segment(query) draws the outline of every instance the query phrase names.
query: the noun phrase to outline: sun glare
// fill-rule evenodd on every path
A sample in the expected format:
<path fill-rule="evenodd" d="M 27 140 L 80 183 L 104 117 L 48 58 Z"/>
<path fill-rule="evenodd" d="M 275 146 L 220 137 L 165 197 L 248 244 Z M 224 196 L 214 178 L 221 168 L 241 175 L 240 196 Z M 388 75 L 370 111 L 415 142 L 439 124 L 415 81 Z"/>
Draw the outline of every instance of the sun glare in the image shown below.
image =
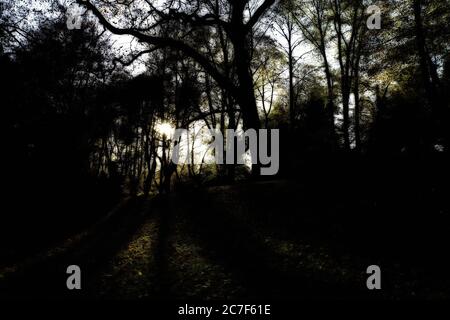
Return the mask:
<path fill-rule="evenodd" d="M 157 132 L 158 132 L 162 135 L 170 138 L 173 134 L 175 129 L 174 128 L 170 123 L 166 122 L 161 122 L 163 123 L 159 123 L 156 128 Z"/>

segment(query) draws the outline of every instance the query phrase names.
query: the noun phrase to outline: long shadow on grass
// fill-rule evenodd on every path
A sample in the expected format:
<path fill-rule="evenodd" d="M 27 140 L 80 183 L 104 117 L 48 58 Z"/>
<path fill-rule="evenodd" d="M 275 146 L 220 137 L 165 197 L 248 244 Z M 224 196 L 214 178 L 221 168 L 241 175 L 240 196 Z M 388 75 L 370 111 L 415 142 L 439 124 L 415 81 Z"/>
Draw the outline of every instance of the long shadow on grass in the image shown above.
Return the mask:
<path fill-rule="evenodd" d="M 77 298 L 82 299 L 95 297 L 97 288 L 92 285 L 99 272 L 110 260 L 129 240 L 146 218 L 143 209 L 144 199 L 139 198 L 130 201 L 130 203 L 107 222 L 96 230 L 95 233 L 83 240 L 80 244 L 64 253 L 47 259 L 18 271 L 0 284 L 0 299 L 22 299 L 26 298 L 41 299 L 52 299 Z M 69 265 L 79 265 L 82 273 L 82 290 L 67 290 L 66 283 L 67 275 L 66 270 Z"/>
<path fill-rule="evenodd" d="M 286 257 L 276 252 L 267 246 L 262 239 L 254 234 L 254 230 L 251 225 L 234 220 L 231 214 L 227 213 L 228 208 L 219 208 L 210 199 L 207 191 L 200 191 L 193 194 L 184 194 L 183 199 L 183 205 L 186 209 L 190 223 L 187 227 L 197 240 L 201 246 L 205 248 L 205 254 L 218 261 L 237 276 L 240 280 L 251 292 L 250 298 L 333 298 L 364 298 L 368 292 L 349 284 L 344 285 L 331 281 L 325 281 L 321 278 L 320 273 L 310 272 L 302 272 L 295 265 L 295 261 L 285 261 Z"/>

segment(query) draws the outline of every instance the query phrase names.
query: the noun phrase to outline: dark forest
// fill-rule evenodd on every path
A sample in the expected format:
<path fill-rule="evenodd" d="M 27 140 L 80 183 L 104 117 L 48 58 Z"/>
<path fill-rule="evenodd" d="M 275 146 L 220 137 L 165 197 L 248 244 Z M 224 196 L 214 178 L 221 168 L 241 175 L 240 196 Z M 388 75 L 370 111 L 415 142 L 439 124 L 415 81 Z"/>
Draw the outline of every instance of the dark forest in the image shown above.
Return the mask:
<path fill-rule="evenodd" d="M 231 301 L 242 299 L 287 299 L 438 300 L 450 298 L 449 261 L 450 231 L 450 0 L 105 0 L 0 0 L 0 85 L 1 125 L 4 130 L 2 208 L 0 215 L 0 299 L 108 299 Z M 222 142 L 230 147 L 220 151 L 210 146 Z M 176 150 L 186 158 L 183 163 L 176 162 Z M 175 133 L 184 128 L 183 138 Z"/>

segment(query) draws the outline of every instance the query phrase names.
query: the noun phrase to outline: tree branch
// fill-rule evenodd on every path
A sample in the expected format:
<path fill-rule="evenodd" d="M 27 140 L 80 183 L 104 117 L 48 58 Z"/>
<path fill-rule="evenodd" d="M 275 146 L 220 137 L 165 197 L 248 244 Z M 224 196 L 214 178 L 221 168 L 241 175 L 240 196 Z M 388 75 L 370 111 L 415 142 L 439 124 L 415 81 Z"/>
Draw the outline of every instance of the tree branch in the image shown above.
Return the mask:
<path fill-rule="evenodd" d="M 265 13 L 275 2 L 275 0 L 265 0 L 258 8 L 247 23 L 246 26 L 247 30 L 250 30 L 259 20 Z"/>
<path fill-rule="evenodd" d="M 207 73 L 211 75 L 217 83 L 225 89 L 230 91 L 232 94 L 236 94 L 237 89 L 231 81 L 227 78 L 203 55 L 189 45 L 182 41 L 168 37 L 164 37 L 154 36 L 143 33 L 131 28 L 119 28 L 111 24 L 105 16 L 101 13 L 97 7 L 88 0 L 77 0 L 77 3 L 93 13 L 103 26 L 111 32 L 117 35 L 130 35 L 136 38 L 140 41 L 160 47 L 170 47 L 179 50 L 189 57 L 193 59 L 202 66 Z"/>

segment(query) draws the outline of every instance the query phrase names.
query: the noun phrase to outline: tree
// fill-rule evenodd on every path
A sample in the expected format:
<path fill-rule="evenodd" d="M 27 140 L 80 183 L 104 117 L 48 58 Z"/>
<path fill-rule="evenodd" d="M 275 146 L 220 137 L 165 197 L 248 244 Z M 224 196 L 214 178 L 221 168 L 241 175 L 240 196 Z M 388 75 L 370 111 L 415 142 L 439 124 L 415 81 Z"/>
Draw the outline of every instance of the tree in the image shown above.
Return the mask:
<path fill-rule="evenodd" d="M 294 77 L 295 79 L 294 71 L 295 65 L 300 58 L 295 57 L 294 53 L 297 48 L 304 40 L 298 36 L 299 31 L 295 16 L 296 12 L 296 8 L 295 1 L 287 1 L 280 5 L 277 11 L 277 16 L 275 20 L 276 27 L 274 29 L 284 40 L 287 45 L 282 47 L 287 57 L 288 68 L 289 94 L 289 112 L 291 129 L 294 127 L 295 119 L 295 107 L 296 103 L 295 98 Z"/>
<path fill-rule="evenodd" d="M 253 81 L 250 70 L 250 60 L 248 36 L 252 29 L 270 7 L 274 4 L 276 0 L 265 0 L 253 11 L 249 13 L 248 20 L 245 13 L 249 6 L 249 1 L 230 0 L 226 1 L 199 1 L 184 3 L 169 1 L 157 8 L 148 1 L 137 4 L 132 1 L 115 1 L 108 4 L 108 9 L 114 8 L 120 14 L 120 18 L 129 19 L 127 27 L 118 27 L 109 21 L 109 16 L 100 12 L 105 6 L 88 1 L 77 0 L 77 2 L 91 11 L 99 19 L 100 23 L 113 33 L 121 35 L 128 34 L 145 43 L 162 47 L 169 47 L 179 50 L 196 61 L 214 78 L 217 83 L 230 92 L 239 103 L 243 114 L 244 123 L 246 127 L 256 129 L 260 127 L 253 87 Z M 198 49 L 185 40 L 187 35 L 199 29 L 210 28 L 217 30 L 220 26 L 222 28 L 233 45 L 233 64 L 236 69 L 238 85 L 234 84 L 232 80 L 226 77 L 215 62 L 210 60 Z M 179 21 L 185 28 L 185 35 L 181 38 L 158 35 L 153 35 L 155 31 L 163 29 L 166 23 L 174 20 Z M 150 12 L 144 15 L 140 6 L 145 7 Z M 140 17 L 135 15 L 141 13 Z M 126 12 L 130 12 L 129 16 Z"/>
<path fill-rule="evenodd" d="M 334 130 L 334 115 L 335 111 L 334 100 L 334 88 L 332 71 L 328 53 L 331 28 L 332 24 L 331 11 L 328 0 L 309 0 L 307 1 L 301 1 L 296 8 L 300 14 L 295 19 L 305 39 L 315 48 L 322 58 L 323 68 L 327 86 L 327 109 L 331 128 Z"/>
<path fill-rule="evenodd" d="M 265 128 L 269 128 L 269 117 L 276 98 L 277 98 L 277 89 L 279 89 L 281 81 L 281 74 L 285 71 L 284 67 L 285 63 L 285 58 L 281 51 L 279 51 L 272 39 L 264 36 L 255 52 L 255 68 L 255 88 L 258 94 L 258 102 L 259 100 L 263 112 Z M 294 102 L 294 89 L 292 85 L 292 93 L 289 94 L 290 98 Z M 294 107 L 290 108 L 290 114 L 295 115 Z"/>
<path fill-rule="evenodd" d="M 343 114 L 343 123 L 342 128 L 344 140 L 344 146 L 346 150 L 350 150 L 351 146 L 350 135 L 350 119 L 349 112 L 350 96 L 355 75 L 358 73 L 360 51 L 358 48 L 358 40 L 365 27 L 365 9 L 361 1 L 333 0 L 331 6 L 333 14 L 333 22 L 337 43 L 337 52 L 340 74 L 340 84 Z"/>

